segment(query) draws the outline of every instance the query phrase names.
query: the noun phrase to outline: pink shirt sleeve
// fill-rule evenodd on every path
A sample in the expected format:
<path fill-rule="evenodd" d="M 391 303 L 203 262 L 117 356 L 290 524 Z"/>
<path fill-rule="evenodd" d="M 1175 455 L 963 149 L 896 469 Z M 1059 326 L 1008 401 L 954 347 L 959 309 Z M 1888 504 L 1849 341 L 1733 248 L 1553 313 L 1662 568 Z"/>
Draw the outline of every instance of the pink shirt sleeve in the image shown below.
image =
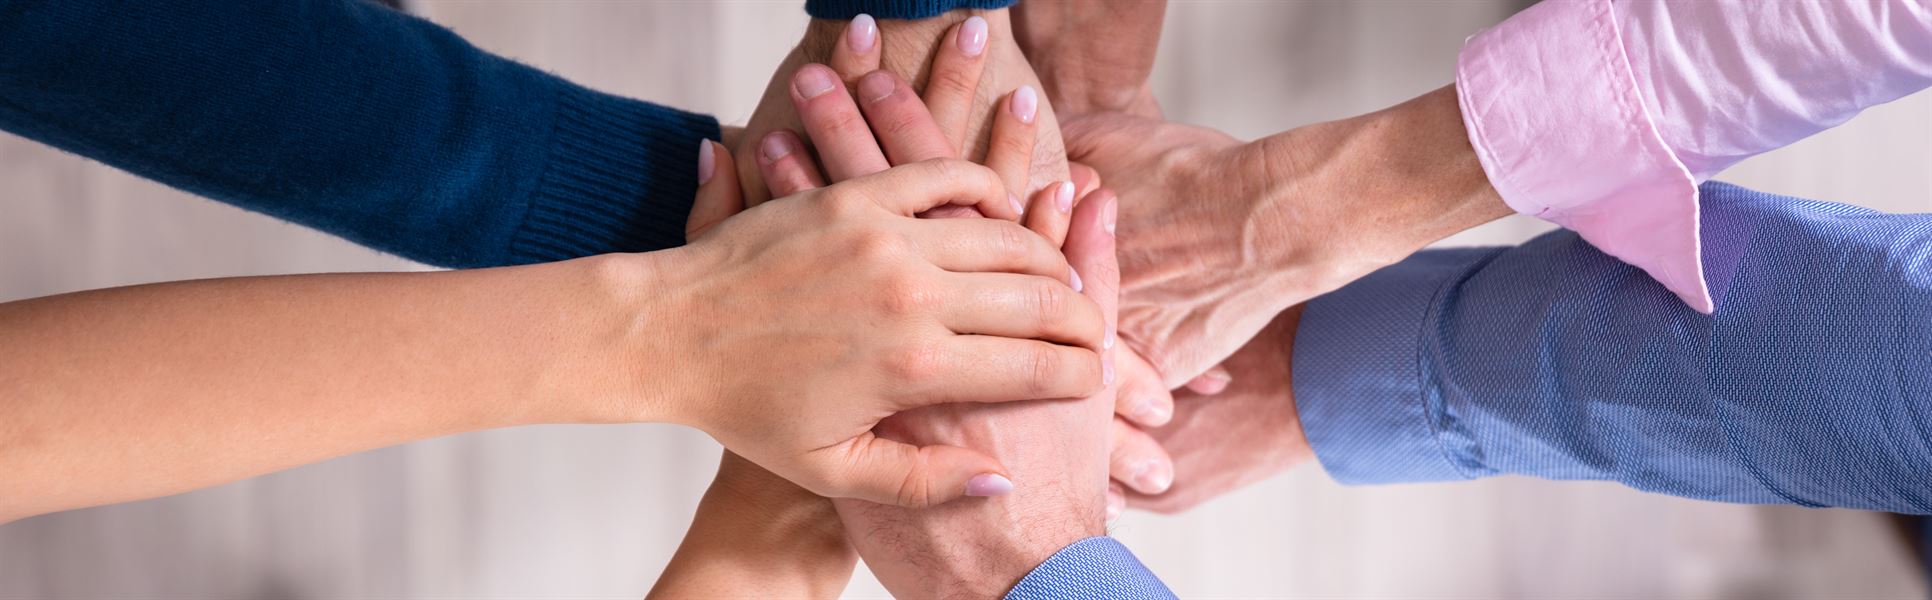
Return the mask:
<path fill-rule="evenodd" d="M 1466 127 L 1489 179 L 1510 207 L 1572 229 L 1601 250 L 1645 271 L 1697 310 L 1709 313 L 1715 306 L 1701 271 L 1696 184 L 1740 160 L 1786 145 L 1846 121 L 1866 107 L 1890 101 L 1932 85 L 1932 0 L 1546 0 L 1469 39 L 1458 60 L 1457 86 Z"/>

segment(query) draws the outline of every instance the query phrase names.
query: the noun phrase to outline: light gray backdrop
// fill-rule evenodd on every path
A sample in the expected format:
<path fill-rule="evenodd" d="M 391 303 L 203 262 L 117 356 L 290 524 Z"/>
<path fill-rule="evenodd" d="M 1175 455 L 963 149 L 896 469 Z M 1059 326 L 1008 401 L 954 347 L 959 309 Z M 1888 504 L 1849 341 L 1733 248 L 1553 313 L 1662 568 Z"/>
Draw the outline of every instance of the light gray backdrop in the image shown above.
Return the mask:
<path fill-rule="evenodd" d="M 182 496 L 35 518 L 0 528 L 0 598 L 638 597 L 670 556 L 716 463 L 716 446 L 700 434 L 662 426 L 528 428 L 460 436 L 382 450 Z M 1114 530 L 1184 597 L 1538 598 L 1923 597 L 1926 591 L 1893 533 L 1878 515 L 1848 511 L 1706 504 L 1632 492 L 1617 486 L 1504 478 L 1456 485 L 1340 488 L 1311 465 L 1173 518 L 1131 513 Z M 1503 1 L 1175 1 L 1155 81 L 1170 116 L 1251 137 L 1386 106 L 1448 82 L 1462 39 L 1507 15 L 1515 3 Z M 421 269 L 332 238 L 157 186 L 0 133 L 0 301 L 97 287 L 186 278 L 326 271 Z M 805 23 L 797 2 L 547 1 L 432 1 L 418 2 L 420 11 L 489 48 L 608 91 L 714 112 L 730 123 L 749 117 L 768 75 Z M 1901 211 L 1932 209 L 1932 98 L 1922 93 L 1786 150 L 1745 163 L 1721 178 L 1758 188 Z M 1459 236 L 1450 243 L 1509 243 L 1543 229 L 1534 220 L 1514 219 Z M 885 595 L 863 571 L 848 592 L 853 598 Z"/>

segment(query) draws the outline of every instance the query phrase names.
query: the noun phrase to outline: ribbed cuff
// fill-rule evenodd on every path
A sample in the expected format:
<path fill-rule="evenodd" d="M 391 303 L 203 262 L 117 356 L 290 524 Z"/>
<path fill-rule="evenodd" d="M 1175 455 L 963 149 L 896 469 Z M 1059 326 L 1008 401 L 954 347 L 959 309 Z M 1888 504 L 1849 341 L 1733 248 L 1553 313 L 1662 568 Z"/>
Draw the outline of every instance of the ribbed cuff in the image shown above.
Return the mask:
<path fill-rule="evenodd" d="M 1006 8 L 1014 4 L 1018 0 L 806 0 L 806 10 L 811 17 L 825 19 L 848 20 L 860 14 L 867 14 L 875 18 L 888 19 L 921 19 L 933 17 L 957 9 L 971 9 L 990 10 Z"/>
<path fill-rule="evenodd" d="M 1471 263 L 1494 252 L 1473 249 L 1424 252 L 1309 302 L 1296 331 L 1292 362 L 1293 390 L 1301 426 L 1320 463 L 1332 478 L 1344 484 L 1363 484 L 1465 480 L 1485 470 L 1445 446 L 1440 424 L 1451 420 L 1441 402 L 1425 385 L 1431 378 L 1421 344 L 1441 296 Z"/>
<path fill-rule="evenodd" d="M 696 189 L 696 159 L 699 140 L 720 138 L 720 127 L 714 118 L 567 85 L 558 92 L 549 154 L 540 184 L 531 194 L 528 212 L 510 247 L 510 264 L 540 263 L 617 252 L 645 252 L 683 245 L 685 228 Z"/>
<path fill-rule="evenodd" d="M 1115 600 L 1172 600 L 1176 596 L 1122 544 L 1110 537 L 1099 536 L 1078 541 L 1057 552 L 1032 571 L 1004 596 L 1006 600 L 1043 600 L 1069 598 L 1085 598 Z"/>

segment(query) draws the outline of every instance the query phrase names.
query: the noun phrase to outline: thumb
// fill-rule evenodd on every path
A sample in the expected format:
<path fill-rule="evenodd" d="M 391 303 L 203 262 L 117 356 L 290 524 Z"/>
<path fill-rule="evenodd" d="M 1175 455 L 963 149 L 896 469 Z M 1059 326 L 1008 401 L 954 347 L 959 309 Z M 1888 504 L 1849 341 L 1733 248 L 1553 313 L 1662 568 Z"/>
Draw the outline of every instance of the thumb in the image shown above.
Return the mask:
<path fill-rule="evenodd" d="M 698 155 L 698 177 L 699 185 L 687 223 L 687 242 L 696 240 L 713 227 L 744 209 L 744 200 L 740 190 L 740 183 L 731 153 L 719 143 L 711 140 L 701 140 Z"/>
<path fill-rule="evenodd" d="M 1217 365 L 1185 384 L 1186 389 L 1202 395 L 1217 395 L 1227 388 L 1232 380 L 1231 374 L 1223 365 Z"/>
<path fill-rule="evenodd" d="M 842 458 L 844 481 L 834 485 L 840 488 L 833 495 L 910 508 L 925 508 L 940 505 L 963 496 L 1002 496 L 1011 492 L 1013 485 L 999 461 L 983 453 L 956 446 L 938 445 L 918 446 L 882 438 L 869 432 L 849 442 Z"/>

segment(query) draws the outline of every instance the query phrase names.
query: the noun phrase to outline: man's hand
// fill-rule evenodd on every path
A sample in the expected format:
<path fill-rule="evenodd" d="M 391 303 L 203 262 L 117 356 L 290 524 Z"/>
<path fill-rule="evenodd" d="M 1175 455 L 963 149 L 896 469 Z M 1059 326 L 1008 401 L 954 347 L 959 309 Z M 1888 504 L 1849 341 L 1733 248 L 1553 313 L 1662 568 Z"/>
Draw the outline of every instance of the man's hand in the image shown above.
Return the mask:
<path fill-rule="evenodd" d="M 1120 113 L 1081 115 L 1069 118 L 1065 128 L 1072 159 L 1093 166 L 1121 196 L 1122 337 L 1154 364 L 1170 387 L 1178 387 L 1228 357 L 1285 309 L 1394 262 L 1439 238 L 1510 213 L 1486 180 L 1464 132 L 1453 88 L 1446 87 L 1399 106 L 1360 117 L 1303 127 L 1247 144 L 1216 131 Z"/>
<path fill-rule="evenodd" d="M 1116 424 L 1115 465 L 1136 463 L 1166 454 L 1172 457 L 1176 477 L 1167 493 L 1149 494 L 1127 489 L 1125 499 L 1128 507 L 1167 513 L 1178 512 L 1303 463 L 1314 456 L 1298 420 L 1289 367 L 1301 306 L 1285 311 L 1223 365 L 1233 374 L 1231 385 L 1217 396 L 1204 396 L 1187 392 L 1177 394 L 1175 419 L 1167 426 L 1147 433 L 1123 423 Z"/>
<path fill-rule="evenodd" d="M 1013 28 L 1019 45 L 1038 74 L 1051 101 L 1063 117 L 1100 112 L 1119 112 L 1157 118 L 1161 113 L 1148 84 L 1163 26 L 1167 0 L 1055 0 L 1043 2 L 1022 2 L 1013 8 Z"/>

